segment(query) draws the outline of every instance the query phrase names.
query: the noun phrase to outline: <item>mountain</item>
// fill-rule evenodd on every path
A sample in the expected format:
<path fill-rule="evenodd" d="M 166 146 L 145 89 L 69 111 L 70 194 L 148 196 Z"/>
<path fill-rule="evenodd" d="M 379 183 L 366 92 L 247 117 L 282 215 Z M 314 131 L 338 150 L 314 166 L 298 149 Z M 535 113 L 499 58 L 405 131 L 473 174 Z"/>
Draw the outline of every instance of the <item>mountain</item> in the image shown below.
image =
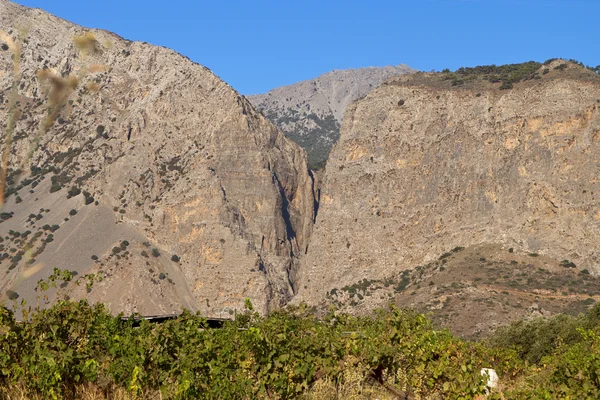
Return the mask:
<path fill-rule="evenodd" d="M 274 89 L 264 94 L 247 96 L 251 103 L 259 110 L 287 136 L 303 147 L 308 153 L 310 168 L 319 169 L 325 165 L 330 151 L 339 138 L 340 127 L 346 107 L 353 101 L 364 96 L 370 91 L 378 86 L 385 80 L 391 77 L 414 72 L 411 68 L 405 65 L 376 67 L 332 71 L 313 79 Z"/>
<path fill-rule="evenodd" d="M 524 292 L 545 287 L 571 294 L 571 289 L 594 302 L 600 293 L 577 280 L 566 278 L 573 272 L 596 276 L 600 270 L 600 259 L 595 244 L 600 240 L 599 207 L 600 109 L 600 76 L 574 63 L 555 60 L 547 63 L 465 70 L 459 73 L 419 73 L 393 78 L 347 108 L 339 140 L 332 150 L 321 186 L 317 218 L 308 251 L 303 263 L 298 295 L 294 301 L 326 306 L 332 302 L 355 310 L 394 301 L 403 306 L 417 304 L 415 300 L 392 291 L 398 285 L 416 294 L 426 291 L 430 301 L 439 296 L 440 286 L 468 281 L 471 292 L 475 277 L 467 278 L 457 263 L 452 271 L 440 271 L 440 257 L 454 249 L 466 248 L 470 267 L 487 273 L 479 279 L 494 277 L 511 283 L 516 261 L 527 277 L 543 276 L 546 271 L 563 271 L 565 287 L 518 281 L 514 284 Z M 496 264 L 487 270 L 477 263 L 480 257 Z M 545 263 L 521 263 L 537 255 L 544 257 Z M 389 291 L 381 294 L 371 288 L 384 288 L 388 281 Z M 413 274 L 418 265 L 417 279 L 410 279 L 404 272 Z M 435 276 L 449 274 L 442 284 Z M 475 316 L 486 321 L 486 313 Z M 507 289 L 499 284 L 499 293 Z M 465 295 L 456 290 L 456 297 Z"/>
<path fill-rule="evenodd" d="M 17 107 L 19 111 L 8 172 L 9 196 L 1 215 L 0 270 L 4 271 L 0 291 L 36 304 L 36 282 L 49 277 L 54 268 L 68 269 L 81 278 L 97 280 L 90 288 L 72 283 L 61 289 L 73 298 L 83 297 L 107 303 L 113 312 L 152 314 L 179 312 L 183 306 L 210 316 L 230 316 L 249 298 L 262 313 L 286 303 L 293 296 L 298 255 L 303 252 L 312 226 L 314 198 L 304 150 L 278 132 L 251 104 L 206 68 L 168 49 L 123 39 L 106 31 L 85 29 L 44 12 L 0 0 L 0 28 L 12 39 L 22 41 Z M 0 120 L 7 121 L 12 81 L 12 51 L 6 37 L 0 45 Z M 2 136 L 3 149 L 8 137 Z"/>
<path fill-rule="evenodd" d="M 1 148 L 10 143 L 7 200 L 0 212 L 0 292 L 5 302 L 27 300 L 30 305 L 50 303 L 57 293 L 106 303 L 113 313 L 175 314 L 185 307 L 209 317 L 229 317 L 244 307 L 246 297 L 261 314 L 288 304 L 308 303 L 317 314 L 332 306 L 354 314 L 367 314 L 390 303 L 432 313 L 436 323 L 468 337 L 479 338 L 497 326 L 519 318 L 563 312 L 578 313 L 600 300 L 599 215 L 600 99 L 600 79 L 597 73 L 563 60 L 459 69 L 455 72 L 407 74 L 393 77 L 347 106 L 339 138 L 322 172 L 310 172 L 306 152 L 283 134 L 249 102 L 209 70 L 168 49 L 125 40 L 109 32 L 82 28 L 43 12 L 0 0 L 0 49 L 0 92 Z M 348 97 L 314 104 L 320 118 L 338 118 Z M 54 278 L 59 287 L 42 294 L 36 289 Z M 70 271 L 71 281 L 55 276 L 55 268 Z M 22 42 L 22 55 L 14 56 L 13 39 Z M 21 72 L 14 86 L 12 73 L 15 58 Z M 17 115 L 13 128 L 9 115 Z"/>

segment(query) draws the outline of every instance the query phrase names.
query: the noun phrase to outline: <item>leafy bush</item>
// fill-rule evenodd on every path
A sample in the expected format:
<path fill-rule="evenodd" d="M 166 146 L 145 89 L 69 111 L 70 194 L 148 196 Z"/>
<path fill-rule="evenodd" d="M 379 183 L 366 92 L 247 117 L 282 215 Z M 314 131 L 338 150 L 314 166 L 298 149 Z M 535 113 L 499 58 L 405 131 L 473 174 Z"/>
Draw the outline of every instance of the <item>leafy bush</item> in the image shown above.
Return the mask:
<path fill-rule="evenodd" d="M 561 261 L 560 265 L 566 268 L 576 268 L 576 264 L 568 260 L 564 260 L 562 261 Z"/>
<path fill-rule="evenodd" d="M 349 373 L 359 377 L 359 381 L 380 383 L 398 392 L 408 391 L 413 398 L 477 398 L 485 393 L 484 380 L 479 371 L 482 367 L 495 368 L 506 388 L 503 393 L 491 393 L 488 398 L 600 398 L 600 384 L 597 377 L 600 366 L 598 326 L 600 306 L 596 306 L 587 317 L 573 318 L 557 317 L 548 321 L 537 320 L 509 327 L 507 335 L 496 337 L 494 344 L 469 342 L 456 338 L 447 330 L 437 331 L 425 316 L 410 310 L 393 309 L 378 312 L 374 317 L 356 317 L 333 312 L 318 320 L 301 308 L 275 312 L 264 318 L 255 313 L 248 301 L 246 312 L 230 312 L 236 320 L 224 323 L 222 329 L 209 329 L 206 319 L 186 311 L 177 319 L 154 325 L 145 320 L 132 318 L 124 321 L 110 313 L 102 304 L 90 305 L 85 301 L 75 302 L 60 301 L 48 310 L 26 310 L 26 324 L 17 323 L 12 311 L 0 307 L 0 388 L 21 388 L 31 398 L 73 398 L 77 388 L 92 384 L 101 385 L 107 397 L 114 397 L 111 392 L 119 388 L 138 398 L 277 398 L 284 399 L 300 397 L 318 382 L 329 382 L 336 388 L 343 387 Z M 544 368 L 529 368 L 518 355 L 540 361 Z M 65 270 L 58 278 L 69 281 L 73 275 Z M 510 349 L 519 345 L 520 353 Z"/>
<path fill-rule="evenodd" d="M 0 222 L 2 222 L 7 220 L 11 218 L 12 218 L 13 214 L 12 212 L 1 212 L 0 215 Z"/>
<path fill-rule="evenodd" d="M 540 317 L 527 321 L 522 320 L 513 323 L 508 326 L 499 329 L 487 340 L 491 344 L 508 348 L 515 348 L 522 359 L 534 364 L 539 364 L 543 357 L 550 355 L 561 346 L 574 344 L 581 340 L 579 329 L 587 326 L 584 318 L 561 314 L 558 314 L 550 318 L 544 318 Z"/>
<path fill-rule="evenodd" d="M 555 67 L 554 69 L 557 70 L 561 71 L 565 70 L 568 66 L 568 64 L 564 63 L 562 64 L 561 64 Z"/>
<path fill-rule="evenodd" d="M 600 399 L 600 381 L 597 376 L 600 369 L 600 353 L 598 349 L 600 345 L 600 337 L 597 330 L 591 330 L 579 329 L 581 341 L 565 349 L 565 351 L 556 355 L 545 357 L 542 362 L 546 365 L 543 371 L 533 374 L 529 378 L 531 389 L 518 389 L 508 393 L 511 398 L 568 399 Z"/>
<path fill-rule="evenodd" d="M 6 293 L 7 296 L 9 300 L 13 301 L 19 298 L 19 294 L 16 292 L 11 290 L 7 290 Z"/>
<path fill-rule="evenodd" d="M 394 310 L 380 314 L 377 318 L 358 318 L 345 315 L 328 315 L 323 322 L 301 312 L 277 312 L 263 318 L 249 310 L 217 330 L 207 328 L 206 320 L 199 316 L 185 312 L 176 320 L 157 325 L 132 319 L 124 322 L 113 316 L 101 305 L 92 306 L 83 301 L 76 303 L 60 302 L 54 307 L 31 314 L 29 324 L 16 324 L 12 313 L 5 309 L 0 310 L 0 326 L 7 334 L 0 336 L 0 357 L 4 362 L 0 375 L 0 386 L 22 385 L 28 393 L 46 398 L 62 397 L 75 392 L 74 387 L 91 382 L 102 382 L 104 387 L 119 386 L 142 398 L 148 398 L 150 392 L 160 390 L 164 398 L 294 398 L 306 391 L 320 378 L 343 384 L 343 370 L 352 369 L 365 378 L 384 381 L 387 377 L 399 377 L 398 384 L 408 386 L 421 397 L 472 398 L 484 392 L 480 374 L 482 347 L 455 339 L 448 331 L 434 331 L 426 318 L 411 311 Z M 496 367 L 502 372 L 504 356 L 494 353 L 499 363 Z"/>
<path fill-rule="evenodd" d="M 75 197 L 81 193 L 81 189 L 79 187 L 75 186 L 74 186 L 70 188 L 67 194 L 67 198 Z"/>
<path fill-rule="evenodd" d="M 85 205 L 88 205 L 94 202 L 95 200 L 94 198 L 89 192 L 85 191 L 83 192 L 85 199 Z"/>

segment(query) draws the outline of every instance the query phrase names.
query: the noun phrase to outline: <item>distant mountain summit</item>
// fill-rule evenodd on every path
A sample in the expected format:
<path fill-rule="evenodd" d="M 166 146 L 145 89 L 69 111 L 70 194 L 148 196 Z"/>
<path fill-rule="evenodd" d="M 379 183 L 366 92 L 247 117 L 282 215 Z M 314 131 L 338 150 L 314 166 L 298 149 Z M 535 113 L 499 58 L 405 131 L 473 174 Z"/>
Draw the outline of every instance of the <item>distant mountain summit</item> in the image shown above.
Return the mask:
<path fill-rule="evenodd" d="M 248 97 L 251 103 L 257 108 L 287 136 L 303 147 L 308 153 L 310 167 L 316 169 L 324 166 L 332 146 L 338 141 L 343 114 L 349 103 L 364 96 L 387 79 L 394 76 L 416 72 L 404 64 L 399 66 L 373 67 L 343 70 L 335 70 L 313 79 L 274 89 L 267 93 Z"/>

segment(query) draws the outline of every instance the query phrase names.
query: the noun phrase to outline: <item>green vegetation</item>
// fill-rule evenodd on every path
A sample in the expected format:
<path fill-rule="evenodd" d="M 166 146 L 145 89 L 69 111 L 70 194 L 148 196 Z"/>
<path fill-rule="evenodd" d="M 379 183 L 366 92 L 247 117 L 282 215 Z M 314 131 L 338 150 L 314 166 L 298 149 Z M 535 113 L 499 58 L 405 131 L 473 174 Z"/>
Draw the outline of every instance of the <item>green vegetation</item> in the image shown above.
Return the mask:
<path fill-rule="evenodd" d="M 284 134 L 307 151 L 309 168 L 315 170 L 322 169 L 326 164 L 330 152 L 333 145 L 338 141 L 340 133 L 340 125 L 333 115 L 328 115 L 323 118 L 311 112 L 307 113 L 305 112 L 301 113 L 293 108 L 289 108 L 282 112 L 271 110 L 265 113 L 265 117 L 269 119 L 273 124 L 280 127 L 297 125 L 299 130 L 295 131 L 284 130 Z M 314 127 L 307 131 L 304 130 L 302 120 L 309 120 L 314 123 Z"/>
<path fill-rule="evenodd" d="M 475 80 L 480 79 L 494 83 L 501 83 L 498 89 L 503 90 L 511 89 L 515 83 L 536 79 L 542 79 L 539 72 L 542 68 L 542 75 L 549 73 L 551 69 L 541 67 L 549 65 L 558 59 L 551 59 L 541 63 L 533 61 L 515 64 L 510 64 L 498 66 L 494 65 L 490 65 L 471 67 L 462 67 L 453 72 L 448 69 L 442 71 L 442 79 L 451 81 L 452 86 L 459 86 Z M 572 59 L 553 68 L 558 71 L 563 71 L 568 68 L 569 63 L 575 64 L 594 72 L 600 75 L 600 65 L 596 67 L 585 66 L 582 62 Z"/>
<path fill-rule="evenodd" d="M 9 300 L 14 301 L 18 299 L 19 298 L 19 294 L 18 293 L 11 290 L 7 290 L 6 294 Z"/>
<path fill-rule="evenodd" d="M 593 316 L 597 316 L 600 311 L 600 305 L 597 305 L 591 312 L 589 316 L 582 316 L 576 317 L 569 315 L 559 314 L 549 318 L 537 318 L 526 321 L 521 320 L 499 329 L 487 339 L 489 343 L 506 347 L 512 347 L 517 350 L 521 358 L 533 364 L 539 364 L 543 358 L 552 354 L 561 346 L 569 346 L 582 341 L 582 330 L 594 328 L 598 321 Z"/>
<path fill-rule="evenodd" d="M 88 204 L 94 203 L 95 199 L 94 198 L 89 192 L 85 191 L 83 191 L 83 192 L 85 199 L 85 205 L 90 205 Z"/>
<path fill-rule="evenodd" d="M 405 290 L 410 282 L 410 279 L 406 276 L 404 276 L 395 288 L 396 293 L 397 292 L 401 292 Z"/>
<path fill-rule="evenodd" d="M 11 218 L 14 214 L 14 212 L 1 212 L 0 215 L 0 223 L 5 221 Z"/>
<path fill-rule="evenodd" d="M 126 321 L 111 315 L 102 304 L 92 306 L 85 302 L 62 301 L 49 309 L 25 313 L 29 323 L 17 324 L 12 312 L 5 308 L 0 309 L 0 359 L 4 360 L 0 374 L 0 387 L 43 398 L 75 398 L 82 387 L 96 387 L 108 397 L 117 392 L 127 392 L 131 397 L 192 399 L 203 398 L 320 398 L 318 391 L 329 386 L 333 393 L 344 393 L 352 383 L 350 377 L 377 388 L 380 392 L 405 393 L 418 398 L 472 398 L 485 393 L 484 381 L 479 372 L 484 367 L 497 369 L 502 385 L 502 393 L 492 392 L 488 399 L 515 398 L 599 398 L 600 386 L 596 373 L 600 369 L 599 336 L 600 307 L 595 307 L 587 316 L 573 317 L 558 316 L 551 319 L 516 323 L 500 331 L 489 341 L 480 343 L 463 341 L 445 330 L 435 330 L 427 318 L 413 311 L 393 309 L 378 312 L 374 317 L 354 317 L 342 314 L 329 313 L 321 320 L 317 320 L 302 308 L 276 312 L 264 318 L 254 313 L 249 302 L 245 312 L 237 313 L 235 321 L 225 323 L 222 329 L 209 329 L 205 318 L 185 312 L 178 319 L 155 325 L 132 318 Z"/>
<path fill-rule="evenodd" d="M 81 189 L 77 186 L 74 186 L 70 188 L 67 194 L 67 198 L 75 197 L 81 193 Z"/>
<path fill-rule="evenodd" d="M 510 89 L 514 83 L 533 79 L 540 74 L 536 72 L 541 68 L 542 64 L 533 61 L 517 64 L 511 64 L 499 66 L 493 65 L 470 67 L 462 67 L 452 73 L 448 70 L 441 71 L 444 73 L 443 79 L 452 81 L 453 86 L 461 85 L 467 82 L 474 80 L 478 78 L 482 78 L 492 83 L 502 83 L 500 89 Z"/>

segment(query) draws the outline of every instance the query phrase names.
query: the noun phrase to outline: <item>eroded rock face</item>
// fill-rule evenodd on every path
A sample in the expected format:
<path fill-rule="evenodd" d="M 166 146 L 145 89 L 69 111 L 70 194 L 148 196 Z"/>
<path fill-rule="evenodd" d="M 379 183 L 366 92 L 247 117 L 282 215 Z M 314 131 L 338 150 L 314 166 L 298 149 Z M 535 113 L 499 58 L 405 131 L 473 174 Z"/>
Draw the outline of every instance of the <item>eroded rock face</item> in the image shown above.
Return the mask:
<path fill-rule="evenodd" d="M 114 311 L 152 313 L 178 312 L 182 305 L 210 316 L 228 316 L 249 297 L 260 312 L 282 305 L 293 295 L 298 255 L 304 252 L 313 221 L 312 178 L 308 175 L 305 151 L 282 135 L 242 97 L 209 70 L 168 49 L 127 41 L 105 31 L 86 30 L 39 10 L 30 9 L 2 0 L 0 4 L 0 28 L 16 38 L 24 27 L 22 70 L 19 87 L 21 116 L 17 123 L 10 173 L 21 167 L 23 174 L 12 174 L 12 188 L 19 190 L 10 196 L 2 212 L 15 213 L 0 225 L 5 247 L 24 247 L 37 232 L 43 232 L 31 244 L 34 253 L 52 231 L 42 229 L 45 224 L 58 226 L 40 254 L 24 255 L 10 271 L 13 254 L 1 261 L 0 268 L 9 272 L 0 284 L 3 293 L 10 288 L 26 298 L 34 296 L 34 283 L 48 275 L 54 266 L 77 271 L 80 275 L 103 271 L 106 278 L 87 293 L 85 288 L 70 288 L 70 294 L 107 302 Z M 35 73 L 46 67 L 60 76 L 85 76 L 50 129 L 41 137 L 39 148 L 33 143 L 43 117 L 49 113 L 46 93 Z M 11 52 L 0 51 L 0 94 L 6 102 L 11 84 Z M 82 57 L 73 44 L 73 36 L 93 32 L 96 52 Z M 30 230 L 27 239 L 12 237 L 9 231 L 22 232 Z M 0 109 L 0 120 L 6 121 L 7 111 L 5 103 Z M 67 197 L 73 187 L 80 189 L 82 193 Z"/>
<path fill-rule="evenodd" d="M 600 135 L 600 77 L 571 64 L 565 71 L 553 70 L 538 80 L 517 84 L 513 90 L 499 90 L 490 83 L 452 88 L 437 75 L 421 74 L 393 79 L 349 107 L 344 119 L 340 141 L 334 148 L 327 166 L 316 223 L 303 270 L 298 299 L 312 302 L 324 298 L 328 290 L 355 283 L 363 279 L 380 279 L 428 261 L 457 246 L 492 243 L 562 259 L 567 257 L 579 267 L 600 273 L 600 255 L 595 244 L 600 238 L 599 183 Z"/>

